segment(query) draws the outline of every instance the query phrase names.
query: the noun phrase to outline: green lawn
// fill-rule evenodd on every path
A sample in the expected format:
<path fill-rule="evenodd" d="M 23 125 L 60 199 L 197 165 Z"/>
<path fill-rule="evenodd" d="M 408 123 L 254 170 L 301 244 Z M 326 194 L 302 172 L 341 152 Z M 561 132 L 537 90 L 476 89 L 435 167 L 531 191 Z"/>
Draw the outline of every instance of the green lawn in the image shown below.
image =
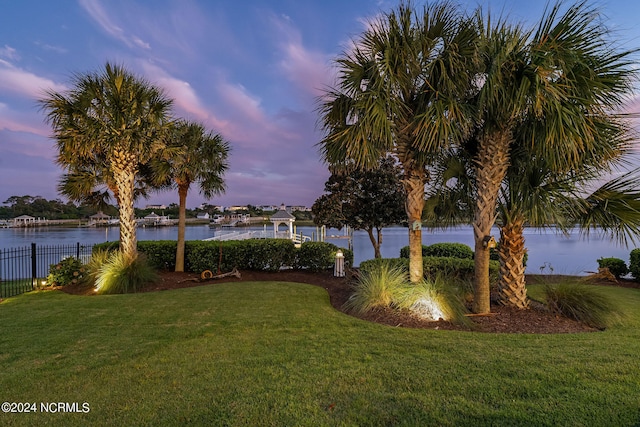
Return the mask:
<path fill-rule="evenodd" d="M 447 331 L 411 330 L 371 324 L 345 315 L 331 308 L 326 291 L 310 285 L 270 282 L 255 282 L 212 285 L 157 293 L 88 297 L 72 296 L 56 291 L 34 292 L 5 300 L 0 306 L 0 401 L 36 403 L 38 413 L 0 413 L 0 425 L 181 426 L 185 425 L 310 426 L 333 425 L 358 426 L 406 425 L 411 426 L 505 425 L 516 426 L 638 426 L 640 420 L 640 290 L 606 288 L 627 313 L 626 324 L 604 332 L 566 335 L 501 335 Z M 87 413 L 41 413 L 41 402 L 89 404 Z"/>

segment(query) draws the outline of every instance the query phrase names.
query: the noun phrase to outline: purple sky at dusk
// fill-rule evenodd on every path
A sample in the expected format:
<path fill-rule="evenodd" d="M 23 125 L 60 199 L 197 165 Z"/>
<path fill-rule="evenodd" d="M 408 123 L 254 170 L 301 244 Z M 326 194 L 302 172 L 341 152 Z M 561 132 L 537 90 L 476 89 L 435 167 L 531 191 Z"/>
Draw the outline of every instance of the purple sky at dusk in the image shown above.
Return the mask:
<path fill-rule="evenodd" d="M 322 88 L 333 83 L 332 61 L 364 27 L 366 20 L 397 5 L 397 1 L 375 0 L 246 0 L 242 1 L 170 0 L 67 0 L 49 1 L 23 0 L 2 3 L 0 17 L 0 203 L 12 196 L 31 195 L 51 199 L 60 198 L 55 188 L 62 171 L 54 163 L 54 143 L 37 101 L 46 89 L 67 90 L 72 74 L 99 71 L 107 61 L 120 64 L 164 89 L 174 101 L 174 116 L 201 122 L 210 130 L 221 134 L 231 145 L 230 168 L 225 177 L 227 193 L 207 201 L 214 205 L 281 204 L 310 206 L 322 193 L 328 174 L 315 146 L 321 136 L 316 127 L 316 99 Z M 640 4 L 633 0 L 609 0 L 595 3 L 607 17 L 606 22 L 629 47 L 640 47 L 640 30 L 635 21 L 640 14 Z M 492 13 L 505 12 L 513 21 L 534 22 L 541 14 L 547 0 L 531 0 L 523 4 L 506 0 L 484 1 L 462 0 L 470 10 L 479 4 L 491 6 Z M 177 193 L 166 192 L 138 202 L 139 207 L 151 203 L 177 203 Z M 193 186 L 186 203 L 191 209 L 204 201 Z"/>

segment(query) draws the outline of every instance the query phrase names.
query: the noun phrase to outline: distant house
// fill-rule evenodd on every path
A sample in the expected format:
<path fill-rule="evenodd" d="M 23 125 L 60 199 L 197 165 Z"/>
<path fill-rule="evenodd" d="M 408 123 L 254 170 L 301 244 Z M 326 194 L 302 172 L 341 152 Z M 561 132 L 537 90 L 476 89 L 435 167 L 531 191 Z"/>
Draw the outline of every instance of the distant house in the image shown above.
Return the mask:
<path fill-rule="evenodd" d="M 22 215 L 15 218 L 13 218 L 13 223 L 14 227 L 27 227 L 36 223 L 36 218 L 28 215 Z"/>
<path fill-rule="evenodd" d="M 208 212 L 204 212 L 206 213 L 201 213 L 197 215 L 197 219 L 210 219 L 210 216 Z"/>
<path fill-rule="evenodd" d="M 167 209 L 166 205 L 162 204 L 158 205 L 146 205 L 145 209 L 153 209 L 162 210 Z"/>

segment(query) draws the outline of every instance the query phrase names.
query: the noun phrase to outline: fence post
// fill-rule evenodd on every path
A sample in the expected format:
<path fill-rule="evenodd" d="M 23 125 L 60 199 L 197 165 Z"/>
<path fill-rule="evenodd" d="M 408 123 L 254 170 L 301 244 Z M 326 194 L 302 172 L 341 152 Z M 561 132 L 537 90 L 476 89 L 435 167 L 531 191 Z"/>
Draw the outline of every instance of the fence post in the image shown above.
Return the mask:
<path fill-rule="evenodd" d="M 32 263 L 31 267 L 32 273 L 32 279 L 31 284 L 33 290 L 34 288 L 34 284 L 36 283 L 37 277 L 37 262 L 36 247 L 36 243 L 31 243 L 31 259 Z"/>
<path fill-rule="evenodd" d="M 80 259 L 80 242 L 77 242 L 76 253 L 76 258 L 79 259 Z"/>

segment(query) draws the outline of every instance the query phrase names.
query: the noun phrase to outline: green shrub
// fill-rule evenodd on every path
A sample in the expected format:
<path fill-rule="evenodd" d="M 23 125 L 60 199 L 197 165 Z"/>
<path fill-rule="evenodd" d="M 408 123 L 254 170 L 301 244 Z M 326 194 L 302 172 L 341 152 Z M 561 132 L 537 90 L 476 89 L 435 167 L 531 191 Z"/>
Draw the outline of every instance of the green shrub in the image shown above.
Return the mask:
<path fill-rule="evenodd" d="M 137 248 L 139 252 L 144 253 L 150 266 L 158 270 L 174 270 L 176 261 L 177 241 L 173 240 L 161 240 L 157 241 L 141 241 L 137 242 Z"/>
<path fill-rule="evenodd" d="M 383 266 L 390 268 L 401 268 L 408 272 L 409 262 L 408 258 L 375 258 L 373 259 L 367 260 L 360 263 L 359 268 L 362 274 L 367 273 L 379 269 Z"/>
<path fill-rule="evenodd" d="M 600 268 L 607 268 L 617 279 L 629 273 L 629 270 L 624 260 L 618 258 L 612 257 L 606 258 L 601 258 L 597 260 Z"/>
<path fill-rule="evenodd" d="M 353 251 L 338 247 L 332 243 L 324 242 L 305 242 L 300 248 L 296 248 L 293 242 L 287 239 L 250 239 L 237 241 L 185 241 L 185 271 L 200 273 L 205 270 L 227 272 L 235 268 L 247 270 L 277 271 L 285 267 L 293 267 L 318 271 L 334 267 L 335 255 L 338 248 L 343 251 L 346 265 L 353 265 Z M 140 241 L 137 246 L 140 253 L 145 255 L 148 263 L 152 267 L 159 270 L 174 270 L 177 241 Z M 94 252 L 105 251 L 113 252 L 118 249 L 118 242 L 109 242 L 94 245 Z"/>
<path fill-rule="evenodd" d="M 474 252 L 468 245 L 460 243 L 448 242 L 444 242 L 440 243 L 435 243 L 431 245 L 422 245 L 422 256 L 450 257 L 464 259 L 472 259 Z M 406 246 L 400 249 L 400 258 L 409 258 L 409 246 Z"/>
<path fill-rule="evenodd" d="M 345 304 L 344 308 L 348 311 L 360 314 L 368 312 L 376 308 L 383 308 L 390 307 L 397 298 L 397 295 L 408 280 L 406 270 L 400 267 L 392 266 L 392 263 L 379 263 L 376 267 L 362 273 L 355 285 L 353 293 Z"/>
<path fill-rule="evenodd" d="M 630 253 L 630 258 L 629 269 L 631 273 L 635 280 L 640 280 L 640 249 L 636 248 L 638 249 L 633 249 Z"/>
<path fill-rule="evenodd" d="M 242 250 L 246 257 L 245 261 L 247 269 L 251 270 L 270 271 L 279 271 L 282 267 L 289 266 L 293 266 L 295 259 L 295 245 L 292 240 L 284 239 L 251 239 L 243 241 Z"/>
<path fill-rule="evenodd" d="M 401 248 L 400 253 L 400 258 L 404 258 L 408 259 L 410 254 L 410 248 L 409 246 L 405 246 Z M 422 245 L 422 255 L 423 257 L 426 255 L 426 251 L 428 247 L 427 245 Z"/>
<path fill-rule="evenodd" d="M 313 271 L 320 271 L 333 268 L 335 264 L 335 257 L 338 250 L 342 251 L 344 255 L 346 265 L 352 265 L 353 261 L 353 251 L 339 247 L 329 242 L 313 242 L 309 241 L 302 244 L 296 251 L 296 258 L 295 267 L 298 269 L 307 269 Z"/>
<path fill-rule="evenodd" d="M 47 278 L 47 285 L 52 286 L 63 286 L 71 284 L 75 284 L 81 282 L 86 273 L 86 269 L 81 261 L 74 257 L 66 257 L 56 264 L 51 264 Z"/>
<path fill-rule="evenodd" d="M 206 270 L 217 271 L 228 272 L 234 268 L 243 269 L 249 269 L 249 262 L 248 257 L 251 255 L 247 249 L 246 241 L 187 241 L 185 247 L 185 270 L 199 273 Z"/>
<path fill-rule="evenodd" d="M 157 275 L 155 271 L 148 263 L 144 254 L 139 254 L 137 258 L 131 260 L 124 256 L 122 252 L 118 251 L 110 254 L 106 262 L 98 269 L 96 283 L 96 292 L 100 294 L 116 294 L 121 293 L 136 292 L 146 285 L 157 280 Z"/>
<path fill-rule="evenodd" d="M 445 257 L 449 257 L 463 259 L 473 259 L 474 252 L 468 245 L 460 243 L 436 243 L 426 247 L 423 251 L 423 256 Z"/>
<path fill-rule="evenodd" d="M 621 318 L 619 311 L 611 299 L 597 287 L 576 283 L 562 283 L 557 285 L 545 285 L 543 291 L 547 306 L 551 312 L 563 315 L 570 318 L 583 322 L 592 327 L 604 329 Z"/>

